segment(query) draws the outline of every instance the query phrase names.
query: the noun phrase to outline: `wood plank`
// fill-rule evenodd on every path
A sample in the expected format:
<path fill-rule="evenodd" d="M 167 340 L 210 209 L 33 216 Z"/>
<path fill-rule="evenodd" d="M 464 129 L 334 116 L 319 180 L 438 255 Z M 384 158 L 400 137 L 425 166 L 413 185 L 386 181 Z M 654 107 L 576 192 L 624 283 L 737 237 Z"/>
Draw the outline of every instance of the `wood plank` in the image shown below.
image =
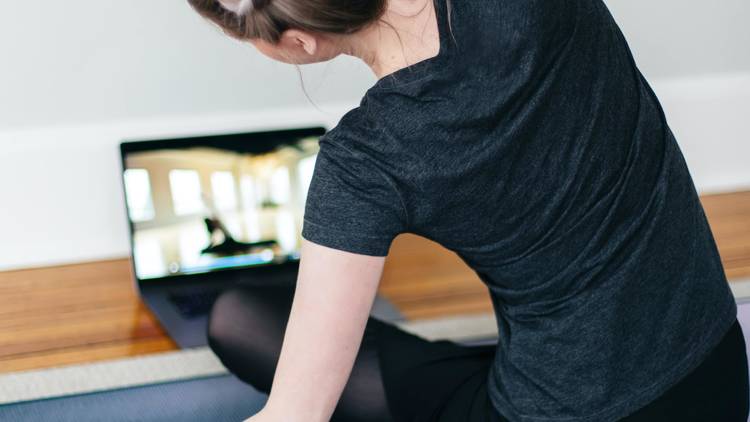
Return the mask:
<path fill-rule="evenodd" d="M 701 200 L 713 234 L 716 240 L 727 276 L 730 280 L 750 277 L 750 191 L 701 196 Z"/>
<path fill-rule="evenodd" d="M 0 372 L 30 369 L 116 358 L 172 350 L 176 348 L 150 312 L 141 302 L 134 288 L 129 259 L 107 261 L 0 273 Z M 389 299 L 409 318 L 430 318 L 471 313 L 486 313 L 492 310 L 487 290 L 473 271 L 454 253 L 434 242 L 411 234 L 401 234 L 394 242 L 384 270 L 380 293 Z M 701 198 L 722 258 L 728 279 L 750 278 L 750 192 L 705 196 Z"/>
<path fill-rule="evenodd" d="M 29 369 L 115 358 L 176 349 L 176 345 L 166 334 L 150 311 L 140 301 L 133 284 L 129 259 L 107 261 L 0 273 L 0 372 Z"/>
<path fill-rule="evenodd" d="M 41 352 L 3 358 L 0 358 L 0 373 L 48 368 L 59 366 L 94 362 L 168 351 L 177 349 L 175 345 L 166 335 L 157 338 L 139 339 L 101 344 L 81 344 L 77 346 L 63 349 L 53 349 Z"/>

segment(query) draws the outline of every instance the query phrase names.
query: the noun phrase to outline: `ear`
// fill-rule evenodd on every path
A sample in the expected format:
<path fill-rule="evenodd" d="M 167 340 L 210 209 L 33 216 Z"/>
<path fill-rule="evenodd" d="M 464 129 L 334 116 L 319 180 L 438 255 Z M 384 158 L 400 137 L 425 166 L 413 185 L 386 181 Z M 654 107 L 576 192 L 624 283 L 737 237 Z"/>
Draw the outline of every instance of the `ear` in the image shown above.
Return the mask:
<path fill-rule="evenodd" d="M 306 54 L 313 56 L 317 53 L 318 47 L 318 43 L 316 37 L 309 33 L 295 29 L 288 29 L 281 35 L 281 42 L 287 46 L 296 49 L 300 48 L 305 51 Z"/>

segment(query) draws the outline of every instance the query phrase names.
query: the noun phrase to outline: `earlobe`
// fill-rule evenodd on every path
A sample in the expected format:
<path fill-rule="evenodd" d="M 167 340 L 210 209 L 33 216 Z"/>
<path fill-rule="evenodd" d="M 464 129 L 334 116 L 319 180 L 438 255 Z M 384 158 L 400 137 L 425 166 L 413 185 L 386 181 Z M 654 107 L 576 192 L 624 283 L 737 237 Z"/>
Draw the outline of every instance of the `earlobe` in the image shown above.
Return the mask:
<path fill-rule="evenodd" d="M 295 47 L 301 47 L 307 54 L 312 56 L 316 54 L 317 50 L 317 41 L 314 36 L 304 32 L 294 29 L 285 31 L 287 32 L 284 35 L 288 37 L 294 43 Z"/>
<path fill-rule="evenodd" d="M 317 48 L 316 41 L 313 37 L 306 36 L 308 37 L 298 37 L 297 40 L 298 44 L 300 44 L 307 54 L 311 55 L 311 56 L 315 54 Z"/>

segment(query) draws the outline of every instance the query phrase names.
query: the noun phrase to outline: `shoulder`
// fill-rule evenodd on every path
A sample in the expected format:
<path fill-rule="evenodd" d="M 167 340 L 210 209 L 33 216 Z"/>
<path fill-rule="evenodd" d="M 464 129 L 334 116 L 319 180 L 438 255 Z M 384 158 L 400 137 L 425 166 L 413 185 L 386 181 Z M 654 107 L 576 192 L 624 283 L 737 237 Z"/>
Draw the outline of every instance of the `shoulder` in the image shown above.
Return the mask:
<path fill-rule="evenodd" d="M 337 126 L 322 137 L 307 195 L 304 216 L 303 237 L 316 243 L 347 251 L 371 255 L 386 256 L 391 240 L 405 229 L 407 218 L 403 204 L 392 182 L 382 171 L 376 154 L 368 150 L 378 143 L 369 138 L 372 134 L 362 123 L 362 114 L 356 109 L 347 113 Z"/>
<path fill-rule="evenodd" d="M 336 126 L 323 135 L 319 140 L 320 154 L 325 157 L 327 161 L 335 162 L 348 167 L 368 168 L 367 174 L 360 175 L 363 177 L 371 177 L 374 172 L 380 172 L 384 170 L 384 153 L 387 148 L 386 144 L 383 140 L 383 130 L 380 124 L 369 113 L 363 100 L 362 104 L 344 114 Z"/>
<path fill-rule="evenodd" d="M 326 133 L 320 140 L 321 144 L 338 144 L 341 146 L 348 146 L 354 149 L 359 145 L 370 141 L 377 130 L 376 120 L 371 117 L 367 109 L 367 97 L 365 95 L 358 106 L 346 112 L 335 126 Z"/>

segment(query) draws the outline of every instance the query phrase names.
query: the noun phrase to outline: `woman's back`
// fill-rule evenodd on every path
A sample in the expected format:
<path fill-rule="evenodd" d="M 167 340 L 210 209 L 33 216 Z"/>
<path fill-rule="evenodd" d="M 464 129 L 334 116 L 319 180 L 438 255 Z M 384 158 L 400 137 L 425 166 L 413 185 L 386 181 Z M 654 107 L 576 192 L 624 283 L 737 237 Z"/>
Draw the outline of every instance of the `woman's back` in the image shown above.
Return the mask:
<path fill-rule="evenodd" d="M 567 419 L 600 421 L 621 416 L 653 400 L 697 365 L 735 321 L 736 309 L 713 238 L 685 162 L 657 100 L 633 62 L 625 40 L 601 0 L 473 0 L 451 1 L 449 23 L 445 0 L 437 0 L 442 45 L 439 55 L 381 79 L 323 140 L 308 198 L 303 236 L 318 243 L 365 254 L 384 255 L 395 235 L 408 231 L 430 238 L 459 254 L 488 286 L 494 303 L 500 336 L 488 390 L 496 408 L 511 420 L 546 421 Z"/>

